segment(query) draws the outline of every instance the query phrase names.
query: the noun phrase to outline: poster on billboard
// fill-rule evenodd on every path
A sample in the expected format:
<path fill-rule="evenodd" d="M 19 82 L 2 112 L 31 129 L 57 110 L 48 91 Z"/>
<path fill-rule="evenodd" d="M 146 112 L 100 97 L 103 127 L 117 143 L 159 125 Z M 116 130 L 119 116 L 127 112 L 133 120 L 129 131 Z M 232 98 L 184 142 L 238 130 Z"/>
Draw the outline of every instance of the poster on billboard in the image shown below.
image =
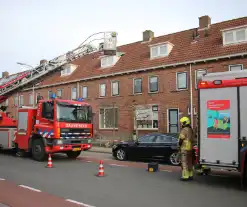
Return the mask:
<path fill-rule="evenodd" d="M 222 139 L 229 139 L 230 137 L 230 100 L 211 100 L 207 101 L 207 137 L 209 138 Z"/>

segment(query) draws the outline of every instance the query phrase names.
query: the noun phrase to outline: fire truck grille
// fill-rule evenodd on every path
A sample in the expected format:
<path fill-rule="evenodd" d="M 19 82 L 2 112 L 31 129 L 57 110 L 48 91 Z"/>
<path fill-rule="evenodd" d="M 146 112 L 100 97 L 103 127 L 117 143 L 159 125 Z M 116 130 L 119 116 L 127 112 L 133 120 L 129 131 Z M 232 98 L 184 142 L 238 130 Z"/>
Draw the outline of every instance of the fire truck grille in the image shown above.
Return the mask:
<path fill-rule="evenodd" d="M 61 138 L 66 139 L 71 139 L 86 138 L 90 138 L 91 136 L 90 129 L 88 128 L 61 128 L 60 130 Z"/>

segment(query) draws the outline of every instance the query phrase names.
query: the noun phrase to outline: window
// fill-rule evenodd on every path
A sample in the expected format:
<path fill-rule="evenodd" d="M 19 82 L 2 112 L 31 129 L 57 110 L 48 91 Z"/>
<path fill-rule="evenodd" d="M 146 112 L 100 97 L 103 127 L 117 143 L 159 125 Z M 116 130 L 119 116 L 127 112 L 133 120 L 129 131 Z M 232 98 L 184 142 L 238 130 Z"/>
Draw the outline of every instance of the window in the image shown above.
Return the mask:
<path fill-rule="evenodd" d="M 88 88 L 85 86 L 83 86 L 82 89 L 82 98 L 86 99 L 88 95 Z"/>
<path fill-rule="evenodd" d="M 226 45 L 231 44 L 235 44 L 245 42 L 247 41 L 247 27 L 243 28 L 237 29 L 236 30 L 226 31 L 223 33 L 223 44 Z"/>
<path fill-rule="evenodd" d="M 187 72 L 179 72 L 178 71 L 176 80 L 177 82 L 177 90 L 186 89 L 187 89 Z"/>
<path fill-rule="evenodd" d="M 54 119 L 54 107 L 52 102 L 45 102 L 43 103 L 42 104 L 42 117 L 48 119 Z"/>
<path fill-rule="evenodd" d="M 48 91 L 48 99 L 50 99 L 52 94 L 52 91 Z"/>
<path fill-rule="evenodd" d="M 158 77 L 156 76 L 151 76 L 153 77 L 149 77 L 149 92 L 152 92 L 150 93 L 154 92 L 158 92 Z"/>
<path fill-rule="evenodd" d="M 158 129 L 158 107 L 159 106 L 155 105 L 147 106 L 137 106 L 136 111 L 135 109 L 134 125 L 135 130 L 137 126 L 138 129 Z"/>
<path fill-rule="evenodd" d="M 229 71 L 239 71 L 243 70 L 243 65 L 242 64 L 238 64 L 236 65 L 229 65 Z"/>
<path fill-rule="evenodd" d="M 69 66 L 68 67 L 63 69 L 62 71 L 61 69 L 61 76 L 67 76 L 71 74 L 75 69 L 75 67 Z"/>
<path fill-rule="evenodd" d="M 195 88 L 197 88 L 198 84 L 201 79 L 203 75 L 207 74 L 207 70 L 205 69 L 199 69 L 195 71 Z"/>
<path fill-rule="evenodd" d="M 142 78 L 138 78 L 134 79 L 134 86 L 133 90 L 134 94 L 137 94 L 142 93 Z"/>
<path fill-rule="evenodd" d="M 5 101 L 5 106 L 8 106 L 8 102 L 9 103 L 7 98 Z"/>
<path fill-rule="evenodd" d="M 141 137 L 137 140 L 141 143 L 153 143 L 154 139 L 155 139 L 155 135 L 145 135 Z"/>
<path fill-rule="evenodd" d="M 112 96 L 116 96 L 119 95 L 119 81 L 113 81 L 111 85 L 112 89 L 111 87 L 112 92 Z"/>
<path fill-rule="evenodd" d="M 99 91 L 100 89 L 100 95 L 99 93 L 100 97 L 102 97 L 106 96 L 106 84 L 100 84 Z"/>
<path fill-rule="evenodd" d="M 104 56 L 106 57 L 102 57 L 101 62 L 101 68 L 104 68 L 113 66 L 115 63 L 115 56 Z"/>
<path fill-rule="evenodd" d="M 57 97 L 62 98 L 62 89 L 57 89 Z"/>
<path fill-rule="evenodd" d="M 100 110 L 100 114 L 99 121 L 100 129 L 109 129 L 118 128 L 118 108 L 101 108 Z"/>
<path fill-rule="evenodd" d="M 151 58 L 153 58 L 164 57 L 168 55 L 168 45 L 166 44 L 164 45 L 162 45 L 154 46 L 150 48 L 151 50 Z"/>
<path fill-rule="evenodd" d="M 77 88 L 72 88 L 71 94 L 71 98 L 72 100 L 76 100 L 77 96 Z"/>
<path fill-rule="evenodd" d="M 162 135 L 158 135 L 155 142 L 158 143 L 171 143 L 173 140 L 171 136 Z"/>
<path fill-rule="evenodd" d="M 33 103 L 33 94 L 29 94 L 29 105 L 32 105 Z"/>
<path fill-rule="evenodd" d="M 24 100 L 23 95 L 20 95 L 19 98 L 19 105 L 22 106 L 24 105 Z"/>
<path fill-rule="evenodd" d="M 14 105 L 17 106 L 18 106 L 18 96 L 15 96 L 14 99 Z"/>

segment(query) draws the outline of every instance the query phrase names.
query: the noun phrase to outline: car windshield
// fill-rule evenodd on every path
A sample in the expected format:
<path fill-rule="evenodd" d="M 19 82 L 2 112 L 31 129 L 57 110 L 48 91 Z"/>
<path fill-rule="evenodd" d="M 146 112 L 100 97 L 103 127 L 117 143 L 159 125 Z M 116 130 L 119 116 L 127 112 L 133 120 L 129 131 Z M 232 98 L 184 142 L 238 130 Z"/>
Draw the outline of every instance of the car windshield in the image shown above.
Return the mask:
<path fill-rule="evenodd" d="M 91 106 L 80 106 L 72 104 L 70 104 L 62 102 L 58 102 L 57 105 L 57 120 L 63 122 L 69 122 L 76 123 L 74 122 L 81 123 L 92 123 L 92 110 Z"/>

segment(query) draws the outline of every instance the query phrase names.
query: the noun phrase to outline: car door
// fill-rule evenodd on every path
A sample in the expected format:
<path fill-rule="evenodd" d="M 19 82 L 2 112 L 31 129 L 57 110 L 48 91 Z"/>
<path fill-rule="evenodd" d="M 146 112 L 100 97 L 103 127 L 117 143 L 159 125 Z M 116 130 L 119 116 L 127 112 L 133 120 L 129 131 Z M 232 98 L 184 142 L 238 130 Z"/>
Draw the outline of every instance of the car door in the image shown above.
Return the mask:
<path fill-rule="evenodd" d="M 155 138 L 157 137 L 154 135 L 146 135 L 144 136 L 143 136 L 139 138 L 137 144 L 136 142 L 135 157 L 138 158 L 148 158 L 152 157 L 152 155 L 151 148 Z"/>
<path fill-rule="evenodd" d="M 153 153 L 153 157 L 168 157 L 172 151 L 172 147 L 171 149 L 172 143 L 172 137 L 167 135 L 159 134 L 161 135 L 157 135 L 155 140 L 154 141 L 152 153 Z"/>

